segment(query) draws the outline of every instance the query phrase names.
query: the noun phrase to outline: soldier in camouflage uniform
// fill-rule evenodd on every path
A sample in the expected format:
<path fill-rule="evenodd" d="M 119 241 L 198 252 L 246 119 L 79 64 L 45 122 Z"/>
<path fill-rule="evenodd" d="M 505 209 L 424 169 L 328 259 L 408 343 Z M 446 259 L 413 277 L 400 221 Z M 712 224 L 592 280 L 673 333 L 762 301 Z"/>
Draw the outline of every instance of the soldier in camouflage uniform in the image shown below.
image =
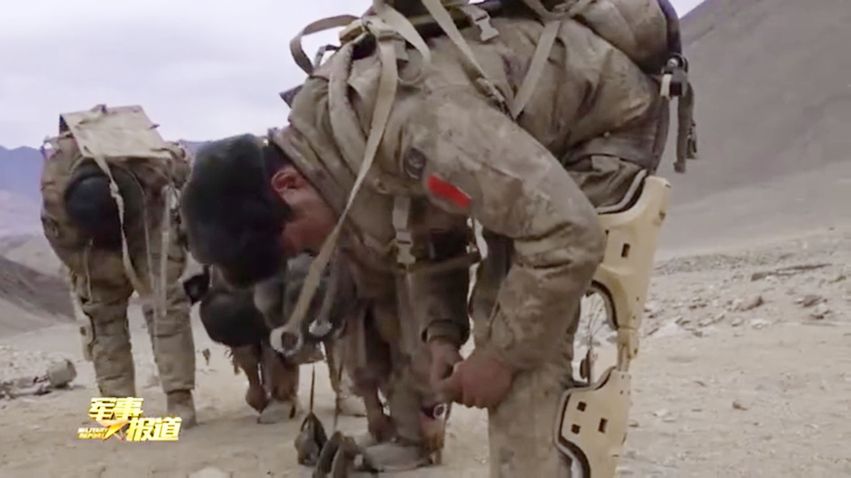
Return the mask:
<path fill-rule="evenodd" d="M 163 225 L 176 219 L 165 215 L 166 183 L 180 188 L 188 175 L 189 165 L 182 150 L 177 144 L 168 144 L 168 160 L 159 149 L 157 158 L 136 157 L 109 163 L 110 172 L 119 188 L 125 212 L 123 233 L 115 201 L 110 195 L 108 177 L 86 153 L 81 151 L 74 133 L 65 122 L 70 118 L 82 118 L 79 124 L 124 116 L 147 119 L 138 107 L 96 108 L 91 111 L 62 116 L 59 136 L 48 140 L 41 182 L 43 205 L 41 216 L 45 235 L 52 248 L 68 270 L 73 298 L 85 316 L 81 330 L 84 342 L 84 354 L 93 361 L 100 394 L 104 396 L 135 396 L 137 391 L 127 316 L 128 302 L 134 291 L 143 296 L 143 312 L 162 386 L 167 396 L 168 414 L 182 417 L 184 427 L 192 427 L 196 421 L 192 392 L 195 385 L 195 360 L 193 339 L 189 315 L 191 305 L 179 282 L 188 257 L 175 226 L 163 244 Z M 132 281 L 123 259 L 122 235 L 126 236 L 128 257 L 132 263 L 136 277 Z M 154 290 L 164 291 L 163 313 L 155 313 L 158 306 Z M 133 137 L 134 130 L 124 130 L 124 139 L 131 143 L 144 141 Z M 153 287 L 161 281 L 163 259 L 165 259 L 164 287 Z M 105 137 L 93 137 L 87 141 L 110 141 Z"/>
<path fill-rule="evenodd" d="M 262 201 L 269 207 L 267 244 L 289 256 L 304 251 L 318 252 L 328 238 L 335 239 L 335 223 L 344 215 L 339 247 L 352 264 L 361 296 L 386 309 L 385 319 L 373 322 L 392 359 L 390 411 L 396 426 L 410 424 L 412 404 L 448 398 L 489 411 L 491 476 L 569 476 L 570 463 L 555 447 L 554 430 L 559 399 L 571 384 L 572 345 L 580 301 L 602 259 L 605 240 L 594 208 L 619 202 L 642 171 L 654 171 L 658 165 L 667 128 L 666 104 L 660 97 L 659 84 L 622 53 L 577 20 L 560 20 L 549 60 L 543 64 L 537 88 L 517 119 L 506 114 L 499 102 L 517 93 L 544 27 L 540 22 L 523 18 L 493 18 L 499 37 L 480 42 L 473 27 L 463 31 L 473 54 L 490 81 L 472 77 L 450 38 L 430 38 L 431 64 L 424 68 L 421 57 L 396 36 L 384 34 L 365 35 L 360 42 L 348 43 L 312 73 L 295 98 L 288 128 L 271 133 L 267 142 L 247 136 L 225 139 L 211 146 L 199 160 L 186 193 L 204 197 L 212 211 L 235 198 L 223 171 L 236 172 L 250 162 L 262 171 L 270 152 L 280 152 L 285 162 L 256 176 L 257 191 L 241 190 L 244 205 Z M 364 132 L 373 132 L 379 111 L 371 109 L 386 95 L 382 81 L 388 57 L 398 60 L 398 77 L 408 81 L 397 90 L 373 165 L 349 209 L 345 200 L 356 187 L 355 175 L 371 158 Z M 471 302 L 476 348 L 465 360 L 458 353 L 469 331 L 465 302 L 471 218 L 481 224 L 488 247 Z M 224 217 L 186 213 L 197 241 L 205 242 L 203 227 L 232 234 L 233 243 L 242 243 L 250 232 Z M 396 444 L 422 445 L 426 421 L 396 436 Z M 209 248 L 203 260 L 225 264 L 228 255 Z M 223 181 L 200 181 L 201 177 L 218 169 Z M 396 401 L 404 408 L 393 410 L 393 396 L 414 398 Z M 431 386 L 424 386 L 423 375 L 430 377 Z"/>
<path fill-rule="evenodd" d="M 249 384 L 245 399 L 248 404 L 260 413 L 258 423 L 274 423 L 293 418 L 298 409 L 299 364 L 319 359 L 318 343 L 312 343 L 297 357 L 285 358 L 270 347 L 268 338 L 272 327 L 282 325 L 293 305 L 310 263 L 310 257 L 303 255 L 288 261 L 285 272 L 252 289 L 237 289 L 230 286 L 214 267 L 211 273 L 212 287 L 200 305 L 201 320 L 213 341 L 230 346 L 234 364 L 246 374 Z M 341 414 L 351 416 L 365 416 L 362 400 L 353 394 L 351 380 L 341 369 L 343 366 L 339 339 L 333 336 L 340 332 L 334 330 L 332 335 L 323 341 L 331 385 L 336 395 L 336 403 Z M 265 305 L 262 313 L 256 306 L 254 296 L 260 294 L 259 303 Z M 355 307 L 351 303 L 343 306 Z"/>

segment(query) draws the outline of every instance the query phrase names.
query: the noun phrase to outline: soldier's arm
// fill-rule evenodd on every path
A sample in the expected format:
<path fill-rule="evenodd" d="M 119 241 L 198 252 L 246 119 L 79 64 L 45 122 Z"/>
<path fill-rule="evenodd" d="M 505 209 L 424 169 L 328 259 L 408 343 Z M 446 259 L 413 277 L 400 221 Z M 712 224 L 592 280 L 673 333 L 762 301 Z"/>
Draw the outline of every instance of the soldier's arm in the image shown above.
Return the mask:
<path fill-rule="evenodd" d="M 468 94 L 437 93 L 404 124 L 399 137 L 403 162 L 420 155 L 426 161 L 418 180 L 432 203 L 447 211 L 476 218 L 486 229 L 512 240 L 514 252 L 510 269 L 498 292 L 496 305 L 489 320 L 490 332 L 487 347 L 516 370 L 533 368 L 566 337 L 566 329 L 603 255 L 604 240 L 594 209 L 577 185 L 546 148 L 508 118 L 479 97 Z"/>

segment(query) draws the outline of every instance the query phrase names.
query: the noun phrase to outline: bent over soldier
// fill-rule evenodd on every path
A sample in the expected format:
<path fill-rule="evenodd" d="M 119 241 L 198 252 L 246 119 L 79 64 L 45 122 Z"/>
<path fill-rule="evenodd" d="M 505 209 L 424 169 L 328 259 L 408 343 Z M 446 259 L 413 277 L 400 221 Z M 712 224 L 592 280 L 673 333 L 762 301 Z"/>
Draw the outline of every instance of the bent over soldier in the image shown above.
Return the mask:
<path fill-rule="evenodd" d="M 61 114 L 59 135 L 47 140 L 41 186 L 43 199 L 42 218 L 44 233 L 52 248 L 68 270 L 73 299 L 85 317 L 81 326 L 85 357 L 93 362 L 99 392 L 104 396 L 133 396 L 137 393 L 127 314 L 129 298 L 136 291 L 142 299 L 142 308 L 169 414 L 181 417 L 183 426 L 191 428 L 196 422 L 192 393 L 195 383 L 194 345 L 189 315 L 190 303 L 179 281 L 186 264 L 186 251 L 178 234 L 177 217 L 169 206 L 188 175 L 189 165 L 179 145 L 163 142 L 140 106 L 108 107 L 100 105 L 88 111 Z"/>

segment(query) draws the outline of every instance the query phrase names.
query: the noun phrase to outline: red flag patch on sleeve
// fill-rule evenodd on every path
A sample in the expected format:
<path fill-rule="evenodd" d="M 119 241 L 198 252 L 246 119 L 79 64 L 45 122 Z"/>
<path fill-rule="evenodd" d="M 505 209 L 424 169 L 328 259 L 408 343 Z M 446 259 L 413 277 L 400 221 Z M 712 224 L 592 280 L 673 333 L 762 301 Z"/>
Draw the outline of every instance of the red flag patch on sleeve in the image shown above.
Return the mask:
<path fill-rule="evenodd" d="M 460 188 L 432 173 L 427 180 L 427 188 L 429 192 L 438 198 L 449 202 L 462 209 L 469 209 L 471 202 L 471 197 Z"/>

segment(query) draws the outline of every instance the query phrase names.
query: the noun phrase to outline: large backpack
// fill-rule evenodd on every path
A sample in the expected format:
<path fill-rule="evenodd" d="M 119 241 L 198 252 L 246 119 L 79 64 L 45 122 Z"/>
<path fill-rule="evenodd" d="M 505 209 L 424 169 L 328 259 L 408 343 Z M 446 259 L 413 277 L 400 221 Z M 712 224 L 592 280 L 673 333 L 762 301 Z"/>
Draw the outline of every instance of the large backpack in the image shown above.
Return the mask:
<path fill-rule="evenodd" d="M 362 132 L 349 108 L 342 104 L 338 120 L 355 125 L 344 130 L 356 134 L 345 134 L 345 156 L 360 156 L 357 174 L 336 225 L 312 264 L 299 298 L 289 321 L 299 323 L 305 315 L 319 283 L 320 273 L 328 263 L 347 216 L 362 185 L 373 180 L 370 169 L 378 151 L 400 83 L 396 62 L 398 41 L 403 40 L 418 52 L 424 66 L 430 62 L 431 54 L 425 39 L 432 35 L 446 35 L 460 52 L 460 58 L 474 83 L 481 92 L 516 120 L 522 113 L 548 60 L 562 22 L 568 17 L 581 22 L 628 56 L 649 75 L 658 78 L 661 96 L 668 100 L 679 96 L 676 172 L 685 172 L 685 160 L 696 157 L 694 123 L 692 119 L 692 93 L 687 76 L 687 64 L 682 56 L 677 15 L 667 0 L 486 0 L 473 4 L 468 0 L 373 0 L 372 8 L 362 16 L 342 15 L 319 20 L 308 25 L 289 44 L 295 62 L 310 76 L 322 62 L 324 53 L 339 47 L 323 46 L 311 61 L 302 49 L 302 36 L 341 27 L 340 39 L 349 62 L 359 41 L 370 37 L 375 42 L 380 66 L 376 97 L 369 131 Z M 506 99 L 490 79 L 477 60 L 459 27 L 476 27 L 483 43 L 500 34 L 489 22 L 492 15 L 531 14 L 545 25 L 524 80 L 512 99 Z M 298 93 L 298 87 L 280 94 L 291 107 Z"/>
<path fill-rule="evenodd" d="M 166 193 L 169 188 L 176 192 L 188 174 L 188 164 L 182 149 L 177 145 L 168 143 L 161 138 L 154 125 L 139 106 L 108 107 L 99 105 L 89 110 L 60 114 L 59 135 L 46 140 L 45 158 L 46 162 L 42 180 L 43 207 L 47 216 L 58 222 L 54 227 L 69 231 L 61 235 L 65 238 L 86 241 L 87 235 L 69 214 L 66 202 L 67 194 L 78 179 L 90 177 L 97 172 L 106 176 L 110 185 L 110 192 L 121 230 L 120 245 L 125 271 L 136 289 L 143 294 L 149 291 L 149 282 L 141 280 L 130 258 L 125 225 L 127 212 L 140 211 L 153 217 L 162 211 L 144 211 L 144 198 Z M 163 214 L 162 221 L 171 220 L 170 214 Z M 76 246 L 62 243 L 63 248 Z M 163 227 L 171 228 L 167 222 Z"/>
<path fill-rule="evenodd" d="M 533 94 L 556 38 L 560 22 L 569 17 L 583 24 L 625 54 L 648 75 L 658 79 L 661 95 L 667 100 L 678 99 L 675 172 L 684 173 L 686 160 L 697 158 L 696 131 L 693 115 L 694 92 L 688 79 L 688 63 L 683 55 L 678 15 L 668 0 L 486 0 L 476 3 L 465 0 L 373 0 L 373 6 L 361 17 L 343 15 L 318 20 L 304 28 L 290 43 L 293 59 L 309 75 L 320 64 L 326 51 L 335 47 L 323 46 L 311 61 L 302 49 L 302 36 L 343 26 L 340 36 L 342 43 L 353 41 L 369 31 L 384 30 L 396 34 L 417 49 L 427 63 L 429 54 L 426 38 L 436 35 L 446 35 L 456 45 L 467 68 L 484 94 L 501 104 L 514 119 L 519 118 Z M 525 79 L 513 99 L 503 98 L 476 60 L 459 28 L 476 26 L 483 42 L 500 34 L 490 25 L 490 17 L 503 15 L 533 15 L 545 25 Z M 298 88 L 280 94 L 290 105 Z"/>

